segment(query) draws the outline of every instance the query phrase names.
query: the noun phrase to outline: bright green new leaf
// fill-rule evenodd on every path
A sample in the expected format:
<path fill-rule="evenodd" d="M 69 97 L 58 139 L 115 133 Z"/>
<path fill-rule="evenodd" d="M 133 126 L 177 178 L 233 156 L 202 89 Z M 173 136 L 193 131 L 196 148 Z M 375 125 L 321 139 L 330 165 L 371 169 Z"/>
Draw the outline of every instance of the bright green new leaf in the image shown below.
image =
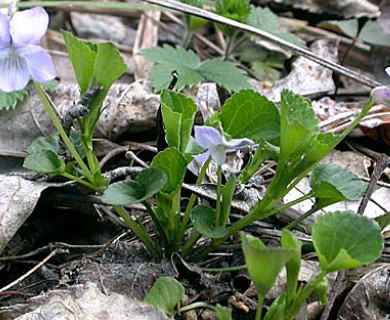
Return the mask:
<path fill-rule="evenodd" d="M 283 248 L 287 248 L 292 250 L 293 254 L 292 256 L 286 264 L 287 274 L 287 298 L 290 302 L 293 299 L 296 293 L 298 282 L 298 278 L 301 262 L 301 253 L 302 243 L 298 239 L 297 240 L 289 230 L 283 230 L 281 239 L 281 243 Z"/>
<path fill-rule="evenodd" d="M 96 55 L 97 47 L 93 44 L 89 42 L 83 41 L 75 37 L 69 32 L 63 31 L 62 33 L 67 47 L 68 53 L 72 63 L 74 70 L 76 78 L 80 87 L 81 94 L 85 92 L 89 87 L 91 83 L 94 71 L 94 67 Z"/>
<path fill-rule="evenodd" d="M 315 292 L 319 300 L 322 304 L 326 305 L 328 302 L 327 293 L 328 289 L 328 285 L 326 277 L 324 277 L 317 285 L 315 289 Z"/>
<path fill-rule="evenodd" d="M 367 187 L 367 183 L 364 182 L 351 172 L 332 164 L 319 164 L 313 169 L 310 181 L 310 184 L 316 200 L 315 207 L 319 209 L 334 203 L 347 200 L 357 200 L 362 197 Z"/>
<path fill-rule="evenodd" d="M 294 250 L 287 248 L 267 248 L 259 239 L 241 232 L 242 246 L 248 271 L 251 278 L 256 288 L 258 295 L 264 298 L 271 288 L 281 270 L 293 255 Z"/>
<path fill-rule="evenodd" d="M 49 174 L 60 174 L 65 171 L 66 166 L 64 161 L 60 159 L 56 153 L 51 150 L 40 150 L 42 151 L 31 154 L 24 160 L 23 167 L 32 171 Z"/>
<path fill-rule="evenodd" d="M 280 143 L 280 157 L 281 165 L 284 166 L 289 165 L 284 169 L 294 168 L 295 165 L 301 161 L 303 156 L 313 147 L 319 133 L 318 121 L 311 106 L 310 101 L 285 89 L 282 93 L 280 110 L 281 118 Z"/>
<path fill-rule="evenodd" d="M 127 71 L 127 67 L 123 59 L 115 45 L 111 43 L 103 43 L 97 44 L 97 48 L 96 57 L 94 63 L 94 67 L 93 80 L 95 80 L 97 84 L 103 86 L 106 90 Z"/>
<path fill-rule="evenodd" d="M 94 44 L 86 41 L 83 41 L 73 36 L 68 32 L 64 31 L 63 34 L 67 48 L 80 88 L 80 93 L 83 94 L 91 85 L 102 85 L 107 92 L 113 82 L 126 72 L 127 67 L 119 53 L 118 49 L 111 43 Z"/>
<path fill-rule="evenodd" d="M 264 140 L 273 139 L 279 137 L 280 131 L 280 117 L 278 108 L 271 102 L 264 97 L 252 90 L 245 90 L 235 93 L 232 97 L 227 100 L 221 109 L 220 114 L 220 119 L 222 123 L 224 131 L 229 134 L 232 138 L 248 138 L 254 140 Z"/>
<path fill-rule="evenodd" d="M 8 93 L 0 91 L 0 110 L 7 110 L 14 109 L 17 105 L 19 102 L 23 101 L 29 92 L 29 91 L 26 86 L 26 88 L 22 89 L 23 90 Z"/>
<path fill-rule="evenodd" d="M 29 154 L 39 153 L 40 152 L 44 150 L 50 150 L 56 153 L 58 153 L 57 152 L 59 148 L 59 135 L 60 134 L 56 133 L 48 137 L 39 137 L 34 140 L 33 141 L 25 151 Z"/>
<path fill-rule="evenodd" d="M 364 216 L 355 214 L 351 211 L 338 212 L 328 213 L 320 217 L 313 226 L 312 235 L 313 243 L 319 258 L 321 269 L 329 273 L 331 272 L 353 268 L 369 264 L 373 262 L 380 257 L 383 247 L 383 241 L 379 225 L 374 221 Z"/>
<path fill-rule="evenodd" d="M 186 170 L 186 167 L 188 163 L 183 156 L 177 149 L 173 148 L 168 148 L 163 151 L 158 153 L 153 159 L 151 165 L 153 167 L 159 169 L 165 173 L 167 177 L 167 182 L 160 192 L 164 193 L 167 197 L 174 196 L 180 189 L 183 182 Z"/>
<path fill-rule="evenodd" d="M 215 210 L 208 206 L 202 205 L 198 205 L 193 208 L 191 212 L 191 217 L 195 230 L 201 234 L 208 237 L 213 238 L 222 238 L 227 235 L 227 229 L 223 226 L 215 226 L 216 216 Z"/>
<path fill-rule="evenodd" d="M 215 4 L 216 13 L 224 17 L 240 22 L 244 22 L 251 10 L 250 4 L 250 0 L 217 0 Z M 224 26 L 226 25 L 217 24 L 217 27 L 228 37 L 233 36 L 235 32 L 235 28 Z"/>
<path fill-rule="evenodd" d="M 232 309 L 227 307 L 222 306 L 219 304 L 217 304 L 214 309 L 215 313 L 217 314 L 218 320 L 232 320 Z"/>
<path fill-rule="evenodd" d="M 175 306 L 183 299 L 185 290 L 181 283 L 174 279 L 170 277 L 160 277 L 154 284 L 144 299 L 144 302 L 148 303 L 155 307 L 164 311 L 167 315 L 171 317 L 175 315 Z"/>
<path fill-rule="evenodd" d="M 166 175 L 161 171 L 155 168 L 149 168 L 138 174 L 134 181 L 122 181 L 111 184 L 108 187 L 101 196 L 102 200 L 108 204 L 115 205 L 130 205 L 144 201 L 152 196 L 163 188 L 167 181 Z"/>
<path fill-rule="evenodd" d="M 235 63 L 228 61 L 223 61 L 222 58 L 214 58 L 216 59 L 206 60 L 202 63 L 198 69 L 199 72 L 207 79 L 218 84 L 219 85 L 225 87 L 227 90 L 236 92 L 240 90 L 253 88 L 248 81 L 249 79 L 246 74 L 243 70 L 236 67 Z"/>
<path fill-rule="evenodd" d="M 176 147 L 180 152 L 185 153 L 190 139 L 195 116 L 197 111 L 197 107 L 193 100 L 187 97 L 182 94 L 164 89 L 161 94 L 161 108 L 166 134 L 166 139 L 169 147 Z"/>

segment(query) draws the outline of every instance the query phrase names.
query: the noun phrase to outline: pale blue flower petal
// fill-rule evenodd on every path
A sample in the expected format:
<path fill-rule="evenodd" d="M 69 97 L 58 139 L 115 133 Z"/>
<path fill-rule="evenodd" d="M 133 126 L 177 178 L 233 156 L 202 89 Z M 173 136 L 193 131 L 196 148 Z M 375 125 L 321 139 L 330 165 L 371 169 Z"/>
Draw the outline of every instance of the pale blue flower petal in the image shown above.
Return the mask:
<path fill-rule="evenodd" d="M 40 7 L 35 7 L 35 8 L 28 10 L 16 12 L 12 17 L 10 24 L 10 31 L 12 39 L 12 44 L 17 47 L 26 45 L 31 44 L 37 45 L 46 33 L 49 23 L 49 19 L 48 15 L 44 9 Z"/>
<path fill-rule="evenodd" d="M 5 48 L 9 46 L 11 42 L 10 29 L 10 20 L 8 16 L 2 13 L 0 13 L 0 48 Z"/>
<path fill-rule="evenodd" d="M 224 143 L 224 140 L 220 132 L 216 129 L 212 127 L 208 126 L 194 126 L 195 136 L 195 140 L 197 144 L 201 147 L 205 149 L 207 149 L 213 146 Z"/>
<path fill-rule="evenodd" d="M 217 165 L 221 166 L 225 163 L 226 159 L 225 147 L 223 145 L 219 144 L 220 145 L 217 145 L 210 147 L 209 151 L 213 160 L 217 163 Z"/>
<path fill-rule="evenodd" d="M 389 107 L 390 107 L 390 88 L 385 86 L 381 86 L 374 88 L 371 93 L 372 96 L 375 101 L 383 104 Z"/>
<path fill-rule="evenodd" d="M 21 50 L 20 55 L 26 60 L 28 69 L 33 80 L 39 83 L 44 83 L 53 80 L 56 76 L 56 72 L 50 55 L 40 47 L 33 45 L 28 45 Z"/>
<path fill-rule="evenodd" d="M 195 156 L 195 160 L 200 163 L 203 164 L 205 163 L 210 156 L 210 153 L 207 151 L 203 153 Z"/>
<path fill-rule="evenodd" d="M 240 149 L 244 147 L 251 146 L 252 146 L 255 144 L 252 140 L 245 138 L 241 139 L 234 139 L 230 140 L 224 144 L 226 146 L 224 147 L 235 149 Z"/>
<path fill-rule="evenodd" d="M 386 74 L 390 77 L 390 66 L 385 69 Z"/>
<path fill-rule="evenodd" d="M 4 50 L 0 50 L 0 90 L 4 92 L 11 92 L 20 90 L 24 88 L 27 84 L 30 78 L 29 71 L 27 67 L 27 62 L 20 56 L 19 56 L 14 48 Z"/>

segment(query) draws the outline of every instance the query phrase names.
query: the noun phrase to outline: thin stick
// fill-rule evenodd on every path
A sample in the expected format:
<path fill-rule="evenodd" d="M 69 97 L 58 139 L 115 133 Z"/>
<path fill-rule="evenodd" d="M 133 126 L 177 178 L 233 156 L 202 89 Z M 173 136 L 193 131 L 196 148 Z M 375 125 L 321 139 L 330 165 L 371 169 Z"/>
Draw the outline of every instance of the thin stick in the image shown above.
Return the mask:
<path fill-rule="evenodd" d="M 357 213 L 361 215 L 363 214 L 372 195 L 375 189 L 375 187 L 382 174 L 384 170 L 390 163 L 390 158 L 385 154 L 381 154 L 379 159 L 378 159 L 374 170 L 371 177 L 365 194 L 359 206 Z"/>
<path fill-rule="evenodd" d="M 193 15 L 218 23 L 230 26 L 240 30 L 263 38 L 289 50 L 294 53 L 304 57 L 321 65 L 354 80 L 364 84 L 370 87 L 374 87 L 382 85 L 381 83 L 363 75 L 355 71 L 323 58 L 315 53 L 291 43 L 263 30 L 226 18 L 211 12 L 172 0 L 144 0 L 144 1 L 174 10 Z"/>
<path fill-rule="evenodd" d="M 0 288 L 0 292 L 3 292 L 8 290 L 17 284 L 21 282 L 27 278 L 41 267 L 47 262 L 54 256 L 58 254 L 68 253 L 69 252 L 68 250 L 60 249 L 55 249 L 44 259 L 41 262 L 31 269 L 26 273 L 11 283 L 6 286 L 2 288 Z"/>

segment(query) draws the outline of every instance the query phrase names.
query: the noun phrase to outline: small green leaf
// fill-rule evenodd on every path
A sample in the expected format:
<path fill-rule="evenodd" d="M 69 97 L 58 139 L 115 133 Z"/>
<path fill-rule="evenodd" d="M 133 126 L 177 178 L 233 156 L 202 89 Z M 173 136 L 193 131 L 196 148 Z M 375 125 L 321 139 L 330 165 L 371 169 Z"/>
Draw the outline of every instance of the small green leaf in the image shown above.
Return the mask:
<path fill-rule="evenodd" d="M 185 290 L 181 283 L 174 279 L 170 277 L 160 277 L 154 284 L 144 299 L 144 302 L 148 303 L 155 307 L 164 311 L 167 315 L 171 317 L 175 315 L 175 306 L 183 299 Z"/>
<path fill-rule="evenodd" d="M 338 211 L 332 213 L 328 213 L 320 217 L 313 226 L 312 235 L 313 242 L 320 261 L 321 269 L 329 273 L 336 271 L 359 267 L 373 262 L 380 257 L 383 247 L 383 241 L 379 225 L 374 221 L 364 216 L 355 214 L 351 211 L 342 212 Z"/>
<path fill-rule="evenodd" d="M 227 235 L 227 229 L 222 226 L 215 226 L 216 216 L 215 210 L 210 207 L 203 205 L 198 205 L 193 208 L 191 212 L 191 217 L 194 227 L 196 231 L 203 235 L 215 239 L 222 238 Z"/>
<path fill-rule="evenodd" d="M 45 150 L 50 150 L 56 153 L 58 153 L 57 152 L 59 148 L 59 133 L 55 133 L 49 137 L 39 137 L 34 140 L 33 141 L 28 148 L 24 150 L 29 154 L 31 154 L 38 153 Z"/>
<path fill-rule="evenodd" d="M 349 171 L 332 164 L 327 164 L 319 164 L 313 169 L 310 181 L 311 188 L 316 198 L 315 208 L 318 210 L 331 204 L 347 200 L 357 200 L 362 197 L 367 187 L 367 183 L 360 180 L 356 175 Z"/>
<path fill-rule="evenodd" d="M 185 14 L 186 24 L 187 29 L 192 32 L 196 30 L 205 25 L 208 21 L 205 19 L 200 18 L 189 14 Z M 202 1 L 200 0 L 180 0 L 180 2 L 199 8 L 202 8 Z"/>
<path fill-rule="evenodd" d="M 351 38 L 356 38 L 358 34 L 359 30 L 359 23 L 357 19 L 351 19 L 347 20 L 342 20 L 340 21 L 336 20 L 326 21 L 326 23 L 330 23 L 329 24 L 337 27 L 346 35 Z"/>
<path fill-rule="evenodd" d="M 137 175 L 134 181 L 122 181 L 109 185 L 108 187 L 101 196 L 102 200 L 108 204 L 115 205 L 132 205 L 144 201 L 152 196 L 163 188 L 167 181 L 166 175 L 160 170 L 154 168 L 150 168 Z"/>
<path fill-rule="evenodd" d="M 380 24 L 376 21 L 368 20 L 363 27 L 358 37 L 358 39 L 365 42 L 370 44 L 389 47 L 390 45 L 390 34 L 383 29 Z"/>
<path fill-rule="evenodd" d="M 3 110 L 7 110 L 14 109 L 18 103 L 24 100 L 29 92 L 29 91 L 26 86 L 26 88 L 22 89 L 23 90 L 8 93 L 0 91 L 0 111 Z"/>
<path fill-rule="evenodd" d="M 222 306 L 219 304 L 217 304 L 214 309 L 215 313 L 216 312 L 218 319 L 219 320 L 232 320 L 232 309 L 227 307 Z"/>
<path fill-rule="evenodd" d="M 254 140 L 263 140 L 277 138 L 280 133 L 280 118 L 278 109 L 274 104 L 259 94 L 251 90 L 245 90 L 234 94 L 232 97 L 227 100 L 221 109 L 220 116 L 224 131 L 229 134 L 232 138 L 243 138 L 245 137 Z"/>
<path fill-rule="evenodd" d="M 185 153 L 190 139 L 195 116 L 197 111 L 197 107 L 193 100 L 187 97 L 182 94 L 164 89 L 161 94 L 161 108 L 166 134 L 166 139 L 169 147 L 175 147 L 183 153 Z"/>
<path fill-rule="evenodd" d="M 298 239 L 297 240 L 289 230 L 283 230 L 281 239 L 282 247 L 291 249 L 293 253 L 292 257 L 290 259 L 286 264 L 287 274 L 287 298 L 290 302 L 295 297 L 298 283 L 298 277 L 300 269 L 301 261 L 301 255 L 302 243 Z"/>
<path fill-rule="evenodd" d="M 264 298 L 271 288 L 281 270 L 293 255 L 293 250 L 288 248 L 267 248 L 261 241 L 261 240 L 250 235 L 247 235 L 242 232 L 241 233 L 242 246 L 248 271 L 251 278 L 256 288 L 258 295 Z"/>
<path fill-rule="evenodd" d="M 173 196 L 179 191 L 182 185 L 186 171 L 186 167 L 188 163 L 181 153 L 177 149 L 173 148 L 168 148 L 163 151 L 158 153 L 153 159 L 151 165 L 153 167 L 159 169 L 164 172 L 167 177 L 167 182 L 160 192 L 164 193 L 167 197 Z"/>
<path fill-rule="evenodd" d="M 300 39 L 289 33 L 285 33 L 279 32 L 280 28 L 278 18 L 269 8 L 262 8 L 259 7 L 252 9 L 250 13 L 246 19 L 246 23 L 249 25 L 265 31 L 270 33 L 282 39 L 299 46 L 304 47 L 306 46 Z"/>
<path fill-rule="evenodd" d="M 50 150 L 42 150 L 39 152 L 37 152 L 30 155 L 24 160 L 23 167 L 32 171 L 41 173 L 52 174 L 60 174 L 64 171 L 66 166 L 64 161 L 60 159 L 56 153 Z"/>
<path fill-rule="evenodd" d="M 382 215 L 375 218 L 374 220 L 378 223 L 382 230 L 388 226 L 389 224 L 390 226 L 390 212 L 386 212 L 386 213 Z"/>
<path fill-rule="evenodd" d="M 253 9 L 252 9 L 245 22 L 249 25 L 268 32 L 274 32 L 278 30 L 279 28 L 279 24 L 277 16 L 268 8 L 263 8 L 257 7 Z"/>
<path fill-rule="evenodd" d="M 243 70 L 236 67 L 235 63 L 228 61 L 223 61 L 222 58 L 214 58 L 216 59 L 207 60 L 203 62 L 198 69 L 198 72 L 208 79 L 216 83 L 221 86 L 225 87 L 227 90 L 236 92 L 240 90 L 253 88 L 248 82 L 249 78 Z"/>

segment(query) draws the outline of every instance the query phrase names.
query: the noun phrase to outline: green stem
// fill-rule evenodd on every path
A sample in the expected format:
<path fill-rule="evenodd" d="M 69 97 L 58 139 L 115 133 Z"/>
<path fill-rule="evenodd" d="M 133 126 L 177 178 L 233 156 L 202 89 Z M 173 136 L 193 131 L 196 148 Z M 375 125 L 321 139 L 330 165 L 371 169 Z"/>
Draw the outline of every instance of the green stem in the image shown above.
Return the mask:
<path fill-rule="evenodd" d="M 237 31 L 235 31 L 233 35 L 230 37 L 228 37 L 226 46 L 224 54 L 224 59 L 225 61 L 229 60 L 230 52 L 231 54 L 231 49 L 235 39 L 236 39 Z"/>
<path fill-rule="evenodd" d="M 243 265 L 234 267 L 218 268 L 202 268 L 202 271 L 205 272 L 233 272 L 247 270 L 247 269 L 246 265 Z"/>
<path fill-rule="evenodd" d="M 261 320 L 262 316 L 262 310 L 264 301 L 264 297 L 263 297 L 258 294 L 258 304 L 255 317 L 255 320 Z"/>
<path fill-rule="evenodd" d="M 114 209 L 124 221 L 126 224 L 134 233 L 144 244 L 147 248 L 149 252 L 156 256 L 158 256 L 160 252 L 158 250 L 149 234 L 143 226 L 139 224 L 132 220 L 132 219 L 126 210 L 125 210 L 123 206 L 113 206 Z"/>
<path fill-rule="evenodd" d="M 45 92 L 42 87 L 38 83 L 34 82 L 34 85 L 41 100 L 51 120 L 59 133 L 65 144 L 69 150 L 76 161 L 79 165 L 83 172 L 83 174 L 90 182 L 94 182 L 94 177 L 80 156 L 67 135 L 64 130 L 53 109 L 53 107 L 51 103 L 47 97 Z"/>
<path fill-rule="evenodd" d="M 73 180 L 83 185 L 96 192 L 98 192 L 100 189 L 96 187 L 96 186 L 91 183 L 73 175 L 65 172 L 64 172 L 60 174 L 62 175 L 62 176 L 67 178 L 68 179 Z"/>
<path fill-rule="evenodd" d="M 303 201 L 311 199 L 314 195 L 313 191 L 301 197 L 282 205 L 278 206 L 277 206 L 268 213 L 267 216 L 271 216 L 278 213 L 290 208 L 291 207 Z"/>
<path fill-rule="evenodd" d="M 180 232 L 181 236 L 181 239 L 183 239 L 185 231 L 187 230 L 187 227 L 190 219 L 190 215 L 193 207 L 195 203 L 197 197 L 196 195 L 192 193 L 188 204 L 185 211 L 183 219 L 181 223 L 181 228 Z M 211 157 L 209 157 L 203 165 L 201 170 L 198 176 L 196 181 L 196 185 L 197 185 L 201 184 L 203 180 L 210 162 L 211 162 Z"/>
<path fill-rule="evenodd" d="M 219 164 L 218 166 L 217 173 L 217 193 L 216 206 L 215 225 L 217 228 L 220 224 L 220 216 L 221 206 L 222 198 L 221 200 L 222 177 L 222 168 Z"/>
<path fill-rule="evenodd" d="M 304 214 L 300 216 L 300 217 L 293 221 L 283 228 L 283 230 L 290 230 L 297 226 L 300 223 L 304 220 L 306 219 L 318 210 L 314 205 L 313 208 L 312 208 Z"/>
<path fill-rule="evenodd" d="M 192 310 L 198 308 L 204 308 L 211 309 L 211 310 L 215 309 L 214 307 L 204 302 L 197 302 L 190 304 L 183 307 L 178 310 L 179 314 L 180 313 Z"/>
<path fill-rule="evenodd" d="M 183 247 L 182 251 L 182 255 L 183 257 L 187 255 L 188 251 L 192 248 L 199 239 L 201 236 L 201 234 L 195 230 L 194 231 Z"/>
<path fill-rule="evenodd" d="M 192 36 L 192 32 L 188 30 L 188 27 L 186 30 L 186 34 L 184 40 L 183 38 L 182 47 L 186 49 L 187 49 L 188 46 L 190 42 Z"/>

